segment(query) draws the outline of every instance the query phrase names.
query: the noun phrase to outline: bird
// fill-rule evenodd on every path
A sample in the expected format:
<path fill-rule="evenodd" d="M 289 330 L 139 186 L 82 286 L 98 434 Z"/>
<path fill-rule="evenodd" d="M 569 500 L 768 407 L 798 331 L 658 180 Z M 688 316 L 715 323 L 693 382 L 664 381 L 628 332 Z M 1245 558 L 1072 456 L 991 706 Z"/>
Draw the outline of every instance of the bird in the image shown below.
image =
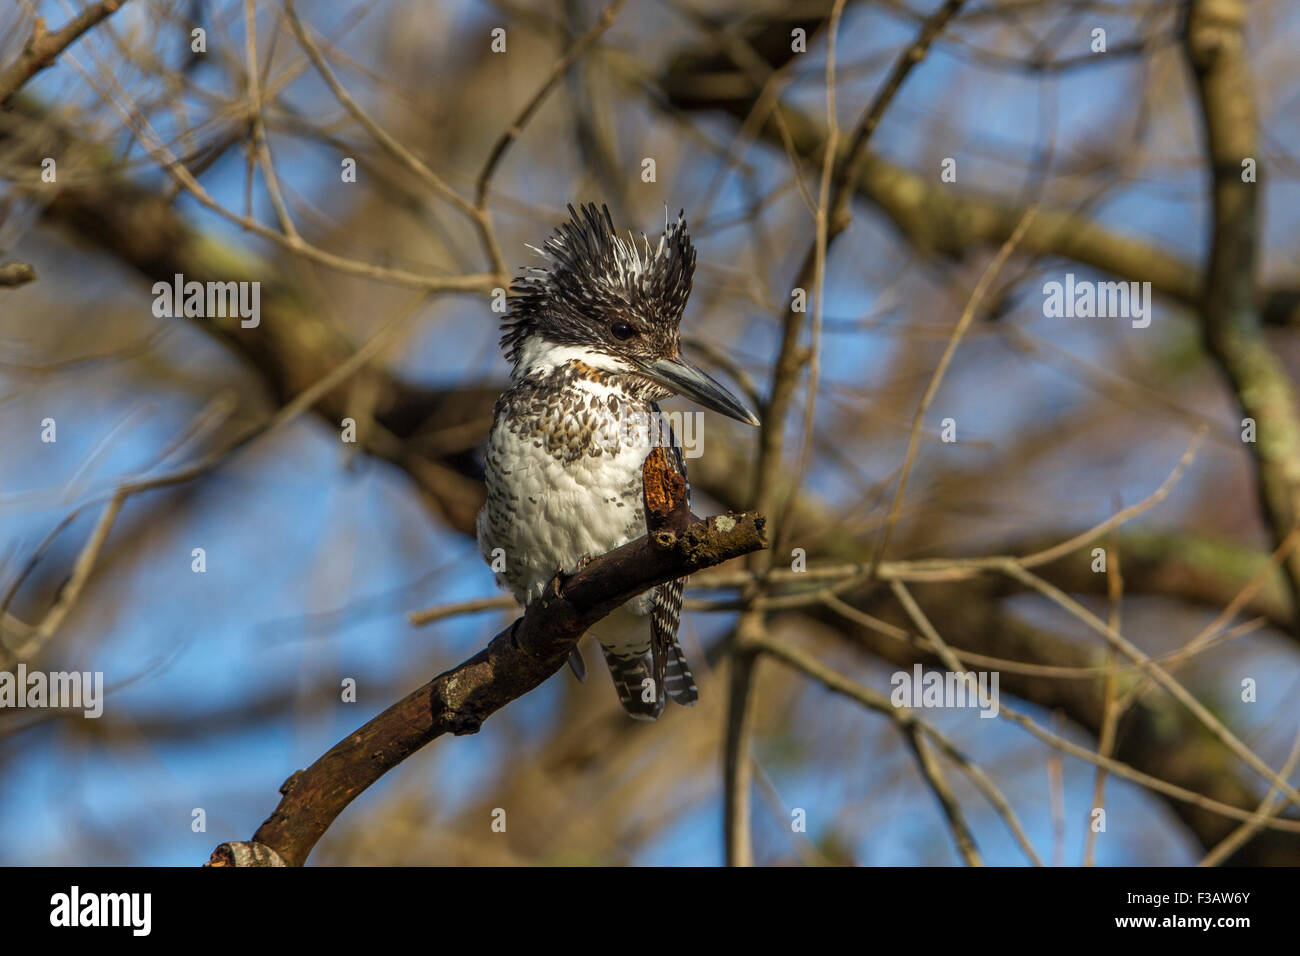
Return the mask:
<path fill-rule="evenodd" d="M 692 287 L 696 258 L 683 209 L 657 239 L 617 234 L 608 206 L 585 203 L 556 228 L 541 247 L 529 246 L 543 264 L 525 269 L 512 283 L 500 343 L 511 369 L 509 385 L 496 402 L 484 459 L 486 501 L 476 521 L 477 542 L 499 585 L 524 606 L 539 598 L 557 573 L 573 574 L 595 558 L 649 532 L 642 469 L 655 450 L 689 492 L 684 456 L 674 432 L 653 426 L 664 421 L 657 402 L 674 394 L 736 420 L 758 426 L 759 420 L 739 399 L 680 353 L 680 325 Z M 689 706 L 698 700 L 698 689 L 677 638 L 685 579 L 674 579 L 632 598 L 589 629 L 601 647 L 623 709 L 634 719 L 656 720 L 668 699 Z M 586 676 L 581 654 L 576 645 L 569 664 L 580 681 Z"/>

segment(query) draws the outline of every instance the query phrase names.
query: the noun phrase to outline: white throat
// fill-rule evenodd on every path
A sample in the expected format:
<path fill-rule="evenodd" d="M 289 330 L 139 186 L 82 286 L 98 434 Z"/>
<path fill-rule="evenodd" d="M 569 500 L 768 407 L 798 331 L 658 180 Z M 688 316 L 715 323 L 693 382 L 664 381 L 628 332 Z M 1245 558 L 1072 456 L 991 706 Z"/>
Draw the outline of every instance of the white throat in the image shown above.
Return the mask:
<path fill-rule="evenodd" d="M 601 371 L 618 374 L 635 373 L 634 367 L 624 360 L 584 346 L 561 345 L 543 340 L 540 335 L 534 334 L 528 336 L 520 345 L 517 364 L 511 378 L 518 379 L 545 377 L 555 370 L 572 361 L 578 361 Z"/>

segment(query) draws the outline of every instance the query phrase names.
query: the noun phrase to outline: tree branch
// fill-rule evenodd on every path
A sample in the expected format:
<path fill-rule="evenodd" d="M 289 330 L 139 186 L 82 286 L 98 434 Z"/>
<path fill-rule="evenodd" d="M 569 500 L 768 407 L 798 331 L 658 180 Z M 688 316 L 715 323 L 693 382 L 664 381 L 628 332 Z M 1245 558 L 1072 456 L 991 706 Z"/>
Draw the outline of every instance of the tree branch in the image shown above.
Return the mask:
<path fill-rule="evenodd" d="M 63 152 L 97 167 L 97 182 L 64 185 L 42 208 L 43 221 L 112 256 L 150 281 L 171 281 L 178 273 L 198 282 L 244 280 L 261 283 L 261 321 L 255 328 L 243 328 L 237 316 L 195 316 L 187 319 L 236 354 L 258 373 L 273 401 L 282 405 L 329 373 L 358 350 L 355 342 L 329 320 L 328 311 L 299 284 L 285 278 L 275 262 L 263 260 L 190 224 L 162 192 L 133 180 L 101 150 L 39 106 L 18 97 L 12 109 L 50 132 Z M 349 413 L 349 399 L 354 389 L 374 395 L 373 424 L 358 429 L 358 443 L 370 454 L 396 465 L 410 476 L 429 510 L 461 533 L 473 534 L 474 519 L 484 499 L 480 468 L 470 452 L 486 433 L 500 387 L 494 384 L 444 389 L 427 388 L 402 380 L 381 363 L 371 362 L 354 376 L 350 385 L 330 392 L 313 407 L 316 414 L 335 429 Z M 0 147 L 12 144 L 14 135 L 0 128 Z M 439 436 L 461 436 L 457 441 L 439 441 Z M 25 152 L 24 160 L 40 161 L 34 153 Z"/>
<path fill-rule="evenodd" d="M 1263 335 L 1256 298 L 1259 183 L 1246 181 L 1241 170 L 1246 159 L 1260 160 L 1253 82 L 1245 46 L 1246 5 L 1238 0 L 1195 0 L 1186 6 L 1185 48 L 1201 108 L 1212 184 L 1213 236 L 1198 304 L 1206 346 L 1227 379 L 1244 416 L 1255 420 L 1258 440 L 1248 445 L 1255 459 L 1259 501 L 1275 545 L 1280 545 L 1300 523 L 1300 422 L 1296 392 L 1285 367 Z M 1300 554 L 1293 553 L 1284 567 L 1296 606 L 1295 634 L 1300 635 Z"/>
<path fill-rule="evenodd" d="M 890 220 L 902 236 L 916 248 L 960 260 L 972 252 L 1001 245 L 1013 234 L 1026 212 L 1023 202 L 934 182 L 873 153 L 867 153 L 855 183 L 857 195 L 872 204 Z M 1196 307 L 1201 280 L 1197 266 L 1174 253 L 1136 237 L 1117 232 L 1069 208 L 1043 207 L 1022 239 L 1021 251 L 1036 256 L 1058 256 L 1121 279 L 1150 282 L 1157 293 L 1183 306 Z M 669 108 L 690 112 L 720 111 L 743 123 L 756 108 L 763 91 L 734 60 L 729 49 L 713 43 L 676 54 L 657 81 Z M 778 70 L 796 54 L 791 49 L 790 30 L 804 27 L 810 36 L 827 22 L 834 0 L 821 0 L 800 6 L 800 17 L 755 17 L 746 24 L 745 46 L 757 52 L 770 70 Z M 781 103 L 758 124 L 755 135 L 778 150 L 788 143 L 806 164 L 816 167 L 828 138 L 826 126 L 800 110 Z M 1300 288 L 1280 287 L 1259 293 L 1259 306 L 1267 325 L 1300 329 Z"/>
<path fill-rule="evenodd" d="M 36 17 L 32 34 L 18 59 L 0 72 L 0 106 L 7 105 L 9 99 L 36 74 L 53 64 L 54 60 L 70 45 L 86 32 L 115 12 L 127 0 L 102 0 L 83 11 L 56 33 L 50 34 L 42 17 Z"/>
<path fill-rule="evenodd" d="M 573 646 L 590 626 L 630 598 L 660 584 L 766 547 L 764 517 L 751 513 L 716 516 L 691 523 L 680 533 L 662 529 L 603 555 L 572 576 L 556 575 L 541 598 L 532 602 L 522 616 L 497 635 L 480 653 L 422 686 L 334 746 L 307 770 L 296 773 L 281 787 L 282 800 L 251 841 L 272 852 L 245 853 L 248 843 L 224 844 L 213 852 L 210 865 L 263 865 L 278 858 L 291 865 L 302 865 L 318 840 L 348 804 L 392 768 L 440 735 L 476 733 L 491 714 L 532 690 L 562 668 Z"/>

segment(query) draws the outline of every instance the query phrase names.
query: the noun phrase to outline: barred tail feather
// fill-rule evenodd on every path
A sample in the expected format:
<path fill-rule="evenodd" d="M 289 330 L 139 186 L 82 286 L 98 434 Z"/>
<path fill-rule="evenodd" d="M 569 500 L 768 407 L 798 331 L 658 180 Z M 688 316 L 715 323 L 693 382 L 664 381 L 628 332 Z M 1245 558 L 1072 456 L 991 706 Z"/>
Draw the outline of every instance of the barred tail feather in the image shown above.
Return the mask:
<path fill-rule="evenodd" d="M 656 720 L 663 712 L 665 696 L 659 684 L 654 682 L 654 663 L 652 654 L 648 652 L 639 656 L 621 657 L 602 647 L 621 704 L 629 715 L 638 720 Z M 643 698 L 648 692 L 645 682 L 649 678 L 654 697 L 648 702 Z"/>
<path fill-rule="evenodd" d="M 662 676 L 666 694 L 677 703 L 688 706 L 696 702 L 698 698 L 697 688 L 681 647 L 676 637 L 680 620 L 685 579 L 680 578 L 667 582 L 656 589 L 652 617 L 653 647 L 662 661 Z"/>
<path fill-rule="evenodd" d="M 665 693 L 679 705 L 690 706 L 698 701 L 698 693 L 694 679 L 679 642 L 674 640 L 668 652 L 665 674 Z"/>

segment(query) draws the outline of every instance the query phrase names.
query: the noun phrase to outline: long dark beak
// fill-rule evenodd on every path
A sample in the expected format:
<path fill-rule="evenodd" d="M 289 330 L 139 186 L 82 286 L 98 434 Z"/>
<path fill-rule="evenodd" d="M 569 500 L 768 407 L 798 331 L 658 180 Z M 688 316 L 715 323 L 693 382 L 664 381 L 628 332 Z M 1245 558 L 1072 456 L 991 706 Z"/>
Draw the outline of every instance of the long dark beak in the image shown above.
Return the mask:
<path fill-rule="evenodd" d="M 756 415 L 720 384 L 696 366 L 681 357 L 671 359 L 662 359 L 638 364 L 645 375 L 682 396 L 688 398 L 705 407 L 747 424 L 758 426 L 760 422 Z"/>

